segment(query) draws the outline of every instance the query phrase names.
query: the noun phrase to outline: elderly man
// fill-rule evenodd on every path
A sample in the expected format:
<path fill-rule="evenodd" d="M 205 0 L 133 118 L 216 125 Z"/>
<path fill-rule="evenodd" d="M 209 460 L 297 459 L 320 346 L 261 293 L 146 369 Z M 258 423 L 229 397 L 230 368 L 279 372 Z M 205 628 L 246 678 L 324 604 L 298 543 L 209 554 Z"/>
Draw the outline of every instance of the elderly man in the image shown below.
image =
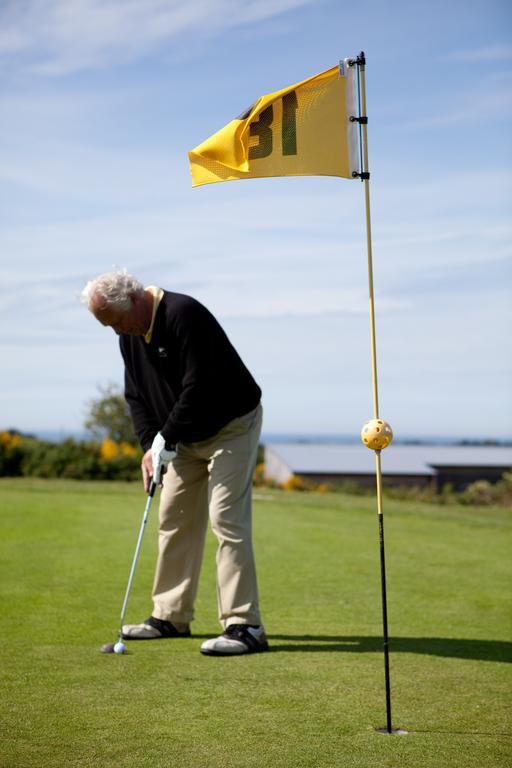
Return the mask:
<path fill-rule="evenodd" d="M 124 270 L 101 275 L 87 284 L 81 298 L 98 321 L 118 333 L 125 367 L 125 394 L 137 436 L 143 448 L 142 471 L 144 486 L 147 492 L 157 467 L 168 466 L 162 480 L 159 520 L 159 551 L 152 594 L 153 608 L 151 616 L 140 624 L 122 626 L 123 640 L 177 638 L 190 636 L 208 517 L 218 541 L 217 562 L 218 610 L 224 634 L 202 643 L 201 653 L 212 655 L 231 655 L 264 651 L 269 648 L 260 616 L 252 540 L 251 507 L 252 478 L 261 427 L 261 391 L 215 318 L 205 307 L 189 296 L 143 285 Z"/>

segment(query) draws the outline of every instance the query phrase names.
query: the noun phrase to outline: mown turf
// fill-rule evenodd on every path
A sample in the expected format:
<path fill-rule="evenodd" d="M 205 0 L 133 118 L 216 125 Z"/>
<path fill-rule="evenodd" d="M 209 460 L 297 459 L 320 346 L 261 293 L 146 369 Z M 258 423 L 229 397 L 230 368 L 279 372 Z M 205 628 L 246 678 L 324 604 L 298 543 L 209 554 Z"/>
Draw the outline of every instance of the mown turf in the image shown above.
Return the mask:
<path fill-rule="evenodd" d="M 385 501 L 393 723 L 410 731 L 406 736 L 380 735 L 374 729 L 385 724 L 377 518 L 373 498 L 258 491 L 255 506 L 255 534 L 262 606 L 273 652 L 234 659 L 202 657 L 197 650 L 203 638 L 217 633 L 214 574 L 214 540 L 208 540 L 192 639 L 130 644 L 127 656 L 101 655 L 100 644 L 113 640 L 146 497 L 135 485 L 21 480 L 1 480 L 0 489 L 1 729 L 0 767 L 55 766 L 217 768 L 335 768 L 427 768 L 507 766 L 512 763 L 510 590 L 511 510 L 492 508 L 440 507 Z M 141 620 L 151 613 L 149 596 L 156 548 L 156 503 L 148 525 L 128 613 L 129 620 Z"/>

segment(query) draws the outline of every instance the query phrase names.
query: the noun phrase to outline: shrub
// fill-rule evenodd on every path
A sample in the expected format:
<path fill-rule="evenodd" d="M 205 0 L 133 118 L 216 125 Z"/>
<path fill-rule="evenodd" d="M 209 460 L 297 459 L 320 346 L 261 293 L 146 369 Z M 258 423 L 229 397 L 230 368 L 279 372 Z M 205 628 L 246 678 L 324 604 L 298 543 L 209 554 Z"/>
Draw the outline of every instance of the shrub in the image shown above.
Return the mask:
<path fill-rule="evenodd" d="M 113 440 L 109 438 L 105 438 L 101 444 L 100 449 L 100 457 L 103 462 L 110 462 L 124 457 L 127 458 L 132 459 L 140 456 L 140 451 L 134 446 L 128 443 L 124 442 L 117 443 Z"/>
<path fill-rule="evenodd" d="M 512 506 L 512 483 L 510 477 L 512 473 L 506 473 L 501 481 L 495 484 L 492 484 L 485 480 L 479 480 L 469 485 L 464 491 L 460 493 L 459 498 L 461 503 L 471 505 L 482 505 L 499 504 L 507 506 Z"/>
<path fill-rule="evenodd" d="M 13 431 L 2 431 L 0 434 L 0 476 L 18 476 L 22 474 L 21 467 L 24 452 L 23 445 L 23 439 L 21 435 Z"/>
<path fill-rule="evenodd" d="M 297 475 L 293 475 L 280 486 L 285 490 L 293 490 L 326 493 L 332 491 L 333 489 L 328 483 L 318 483 L 301 477 Z"/>
<path fill-rule="evenodd" d="M 54 443 L 9 432 L 1 432 L 0 437 L 0 476 L 29 476 L 46 478 L 101 479 L 135 480 L 140 478 L 140 465 L 141 451 L 128 443 L 122 442 L 118 444 L 111 440 L 106 439 L 101 444 L 91 441 L 77 441 L 69 439 L 59 443 Z"/>
<path fill-rule="evenodd" d="M 253 485 L 258 486 L 263 486 L 268 484 L 266 479 L 264 469 L 265 471 L 264 463 L 260 462 L 261 463 L 257 463 L 253 475 Z"/>
<path fill-rule="evenodd" d="M 281 488 L 285 490 L 304 491 L 308 489 L 306 483 L 300 476 L 296 475 L 291 475 L 285 482 L 281 484 Z"/>
<path fill-rule="evenodd" d="M 53 443 L 34 439 L 27 442 L 25 453 L 22 463 L 22 474 L 28 476 L 43 477 L 47 478 L 64 477 L 76 479 L 93 479 L 102 475 L 99 457 L 99 448 L 97 444 L 86 442 L 79 442 L 69 439 L 59 443 Z"/>

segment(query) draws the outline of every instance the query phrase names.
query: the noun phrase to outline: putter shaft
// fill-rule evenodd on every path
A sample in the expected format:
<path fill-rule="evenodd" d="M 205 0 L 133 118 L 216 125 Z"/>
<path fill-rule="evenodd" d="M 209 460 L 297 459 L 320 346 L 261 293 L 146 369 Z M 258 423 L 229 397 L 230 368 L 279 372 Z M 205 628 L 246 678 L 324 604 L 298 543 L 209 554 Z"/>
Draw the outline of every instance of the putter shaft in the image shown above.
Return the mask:
<path fill-rule="evenodd" d="M 156 487 L 155 483 L 151 481 L 146 503 L 140 528 L 136 547 L 130 573 L 121 612 L 119 630 L 119 637 L 121 638 L 123 625 L 129 597 L 134 576 L 137 563 L 150 508 Z"/>

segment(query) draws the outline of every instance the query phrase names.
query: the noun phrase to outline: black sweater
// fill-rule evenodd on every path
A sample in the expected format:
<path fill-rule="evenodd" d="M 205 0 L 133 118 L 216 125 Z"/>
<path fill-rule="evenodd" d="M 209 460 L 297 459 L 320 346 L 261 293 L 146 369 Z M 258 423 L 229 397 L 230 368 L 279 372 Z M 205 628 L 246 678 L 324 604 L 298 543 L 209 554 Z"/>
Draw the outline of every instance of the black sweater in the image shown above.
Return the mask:
<path fill-rule="evenodd" d="M 156 313 L 151 341 L 148 345 L 141 336 L 120 335 L 120 347 L 125 365 L 125 396 L 130 409 L 135 431 L 144 451 L 148 450 L 159 430 L 168 443 L 201 441 L 214 435 L 231 420 L 248 412 L 257 406 L 261 397 L 261 391 L 217 321 L 209 311 L 195 299 L 182 294 L 165 291 Z"/>

